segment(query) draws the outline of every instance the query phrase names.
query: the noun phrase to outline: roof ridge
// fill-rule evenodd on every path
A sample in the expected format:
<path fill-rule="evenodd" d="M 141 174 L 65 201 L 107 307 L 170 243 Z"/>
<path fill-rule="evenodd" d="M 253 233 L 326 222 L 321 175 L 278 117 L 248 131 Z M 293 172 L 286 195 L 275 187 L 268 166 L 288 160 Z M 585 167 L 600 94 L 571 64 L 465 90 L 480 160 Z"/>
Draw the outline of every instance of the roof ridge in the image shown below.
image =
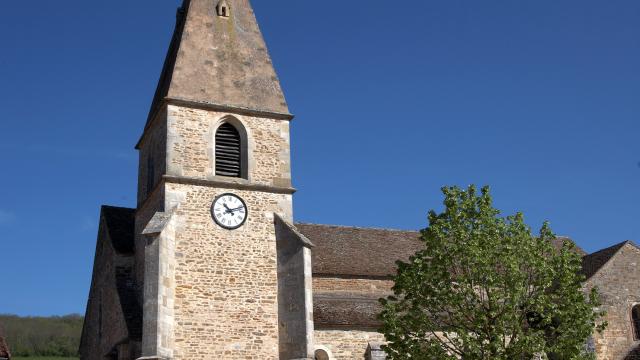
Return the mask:
<path fill-rule="evenodd" d="M 625 245 L 629 244 L 637 248 L 638 248 L 633 242 L 626 240 L 584 256 L 582 259 L 582 264 L 583 272 L 587 280 L 591 278 L 601 271 L 619 252 Z M 598 259 L 599 256 L 603 256 L 603 259 Z"/>
<path fill-rule="evenodd" d="M 624 243 L 624 245 L 630 245 L 639 250 L 640 250 L 640 246 L 639 246 L 632 240 L 626 240 L 622 243 Z"/>
<path fill-rule="evenodd" d="M 603 252 L 607 251 L 611 251 L 612 249 L 616 248 L 615 252 L 616 252 L 621 248 L 628 243 L 632 243 L 635 246 L 630 240 L 626 240 L 596 251 L 592 253 L 585 255 L 585 257 L 603 253 Z"/>
<path fill-rule="evenodd" d="M 135 208 L 133 208 L 121 206 L 105 205 L 101 205 L 101 208 L 112 209 L 122 209 L 134 211 L 137 209 Z"/>
<path fill-rule="evenodd" d="M 588 253 L 578 244 L 576 242 L 572 237 L 564 235 L 555 235 L 555 238 L 551 240 L 552 244 L 557 247 L 558 251 L 562 248 L 562 244 L 558 244 L 557 240 L 558 241 L 568 241 L 573 245 L 574 251 L 578 253 L 581 257 L 588 255 Z"/>
<path fill-rule="evenodd" d="M 387 231 L 397 232 L 414 233 L 419 233 L 419 230 L 408 230 L 389 228 L 370 227 L 354 226 L 347 225 L 325 224 L 310 223 L 300 222 L 294 222 L 294 225 L 299 225 L 320 226 L 350 229 L 370 230 Z"/>

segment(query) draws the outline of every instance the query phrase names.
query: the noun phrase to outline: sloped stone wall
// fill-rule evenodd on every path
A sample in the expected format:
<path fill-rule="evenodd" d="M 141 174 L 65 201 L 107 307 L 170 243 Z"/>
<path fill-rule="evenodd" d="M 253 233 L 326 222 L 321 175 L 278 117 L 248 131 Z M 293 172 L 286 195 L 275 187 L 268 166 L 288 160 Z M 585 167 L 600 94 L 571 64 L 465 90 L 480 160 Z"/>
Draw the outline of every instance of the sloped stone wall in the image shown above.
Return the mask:
<path fill-rule="evenodd" d="M 594 334 L 594 341 L 599 360 L 640 359 L 638 351 L 640 347 L 640 342 L 634 339 L 631 317 L 631 310 L 634 305 L 640 303 L 640 250 L 632 245 L 628 244 L 623 247 L 603 268 L 586 283 L 587 288 L 597 286 L 599 290 L 603 304 L 602 309 L 606 311 L 607 315 L 605 319 L 608 323 L 608 328 L 601 334 Z"/>

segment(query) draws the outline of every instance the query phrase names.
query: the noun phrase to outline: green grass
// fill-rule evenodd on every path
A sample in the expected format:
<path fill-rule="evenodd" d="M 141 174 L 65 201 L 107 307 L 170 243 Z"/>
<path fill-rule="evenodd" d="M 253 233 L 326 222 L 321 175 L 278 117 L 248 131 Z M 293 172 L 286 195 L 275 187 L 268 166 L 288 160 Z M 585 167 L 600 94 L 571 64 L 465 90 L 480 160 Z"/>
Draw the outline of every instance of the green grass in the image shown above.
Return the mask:
<path fill-rule="evenodd" d="M 68 357 L 12 357 L 12 360 L 79 360 L 78 358 Z"/>

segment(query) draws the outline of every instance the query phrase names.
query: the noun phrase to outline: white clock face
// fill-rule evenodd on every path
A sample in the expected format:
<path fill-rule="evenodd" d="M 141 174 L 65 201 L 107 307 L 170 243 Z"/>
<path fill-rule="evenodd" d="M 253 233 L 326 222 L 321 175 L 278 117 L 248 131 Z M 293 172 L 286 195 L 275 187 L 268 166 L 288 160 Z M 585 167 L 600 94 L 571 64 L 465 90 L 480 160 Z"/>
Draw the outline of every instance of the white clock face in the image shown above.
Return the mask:
<path fill-rule="evenodd" d="M 248 214 L 246 205 L 241 198 L 233 194 L 224 194 L 217 197 L 214 201 L 211 209 L 213 218 L 217 224 L 226 229 L 236 229 L 242 226 L 246 220 Z"/>

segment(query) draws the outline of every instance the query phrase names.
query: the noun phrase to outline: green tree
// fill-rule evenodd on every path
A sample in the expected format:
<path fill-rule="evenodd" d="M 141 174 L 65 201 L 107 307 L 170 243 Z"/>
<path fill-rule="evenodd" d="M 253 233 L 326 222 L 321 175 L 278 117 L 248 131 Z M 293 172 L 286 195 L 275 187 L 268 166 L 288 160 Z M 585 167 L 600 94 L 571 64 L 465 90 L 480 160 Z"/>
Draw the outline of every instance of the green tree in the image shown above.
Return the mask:
<path fill-rule="evenodd" d="M 53 356 L 76 356 L 78 350 L 83 323 L 83 317 L 79 315 L 74 315 L 46 317 L 19 317 L 15 315 L 4 315 L 0 314 L 0 328 L 4 328 L 5 332 L 5 336 L 13 356 L 18 357 Z"/>
<path fill-rule="evenodd" d="M 556 238 L 546 222 L 542 227 L 538 236 L 533 236 L 521 213 L 503 218 L 494 206 L 487 186 L 479 194 L 473 185 L 466 190 L 455 187 L 443 188 L 445 210 L 439 214 L 433 211 L 429 212 L 429 225 L 420 236 L 426 247 L 405 262 L 398 262 L 398 271 L 395 277 L 394 295 L 382 300 L 382 331 L 389 342 L 385 349 L 390 360 L 423 359 L 503 360 L 528 359 L 541 356 L 551 359 L 592 359 L 594 355 L 585 352 L 585 344 L 595 329 L 602 330 L 607 326 L 602 320 L 603 313 L 596 310 L 599 305 L 597 289 L 586 294 L 582 287 L 581 258 L 571 241 L 565 241 L 559 250 L 552 243 Z"/>

